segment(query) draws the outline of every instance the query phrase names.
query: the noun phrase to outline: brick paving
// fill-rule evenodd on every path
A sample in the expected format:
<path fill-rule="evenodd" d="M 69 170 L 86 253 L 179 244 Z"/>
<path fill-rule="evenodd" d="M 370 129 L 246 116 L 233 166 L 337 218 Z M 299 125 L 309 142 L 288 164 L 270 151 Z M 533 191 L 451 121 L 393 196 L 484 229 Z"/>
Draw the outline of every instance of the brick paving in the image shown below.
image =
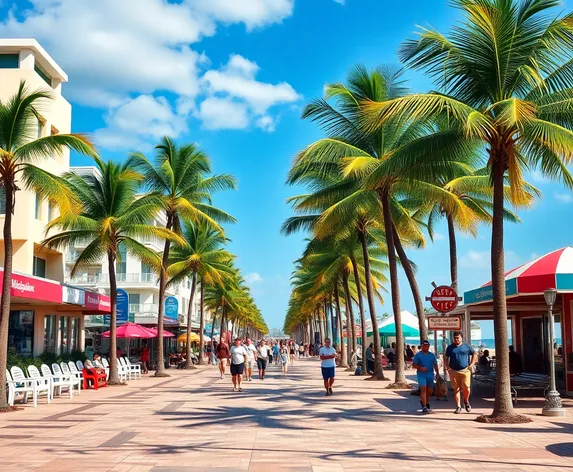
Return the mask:
<path fill-rule="evenodd" d="M 564 400 L 569 415 L 563 419 L 548 419 L 540 416 L 543 399 L 520 400 L 519 412 L 533 416 L 534 422 L 526 425 L 484 425 L 472 421 L 478 414 L 491 412 L 491 399 L 474 400 L 472 414 L 453 415 L 453 401 L 433 402 L 434 413 L 422 417 L 417 411 L 418 399 L 403 391 L 396 392 L 383 389 L 387 382 L 369 382 L 339 370 L 334 397 L 323 397 L 318 360 L 302 360 L 295 363 L 286 379 L 282 379 L 278 367 L 271 367 L 266 380 L 246 383 L 242 393 L 233 393 L 229 374 L 221 381 L 216 368 L 211 366 L 192 371 L 171 370 L 171 378 L 159 379 L 145 377 L 126 386 L 85 391 L 71 400 L 63 395 L 48 406 L 42 398 L 37 409 L 28 404 L 16 413 L 0 414 L 0 471 L 78 471 L 83 470 L 141 472 L 258 471 L 328 472 L 349 471 L 467 471 L 573 471 L 573 401 Z"/>

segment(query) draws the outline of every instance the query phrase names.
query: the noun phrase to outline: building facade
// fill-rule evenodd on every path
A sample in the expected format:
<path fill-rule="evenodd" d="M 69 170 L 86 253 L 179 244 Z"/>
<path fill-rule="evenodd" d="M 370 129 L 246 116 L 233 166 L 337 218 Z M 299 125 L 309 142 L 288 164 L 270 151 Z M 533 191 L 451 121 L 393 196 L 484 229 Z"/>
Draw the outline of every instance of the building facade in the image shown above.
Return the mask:
<path fill-rule="evenodd" d="M 21 184 L 15 200 L 15 208 L 12 222 L 13 252 L 12 302 L 9 329 L 9 347 L 24 355 L 37 355 L 46 349 L 58 353 L 84 348 L 84 314 L 109 312 L 109 298 L 96 294 L 86 297 L 86 291 L 64 285 L 65 264 L 63 252 L 42 247 L 40 242 L 46 237 L 45 228 L 48 222 L 56 216 L 57 209 Z M 0 39 L 0 100 L 5 101 L 14 95 L 23 81 L 28 91 L 45 90 L 53 97 L 39 108 L 40 113 L 29 126 L 37 131 L 36 138 L 71 132 L 71 105 L 62 95 L 62 84 L 67 82 L 67 75 L 34 39 Z M 69 170 L 69 151 L 41 159 L 36 165 L 51 173 L 59 175 Z M 4 225 L 5 213 L 5 199 L 0 192 L 0 225 Z M 3 267 L 4 243 L 0 235 L 0 263 Z"/>

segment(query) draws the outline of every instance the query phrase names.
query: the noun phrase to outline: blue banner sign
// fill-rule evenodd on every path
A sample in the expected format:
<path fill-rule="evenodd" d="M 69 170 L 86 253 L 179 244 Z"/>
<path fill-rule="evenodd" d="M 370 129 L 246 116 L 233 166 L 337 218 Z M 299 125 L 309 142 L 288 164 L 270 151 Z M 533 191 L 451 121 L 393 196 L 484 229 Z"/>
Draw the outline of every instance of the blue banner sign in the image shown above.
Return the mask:
<path fill-rule="evenodd" d="M 129 321 L 129 299 L 128 294 L 125 290 L 121 289 L 117 289 L 116 296 L 116 326 L 119 326 Z M 110 325 L 110 315 L 104 315 L 104 321 L 105 325 Z"/>
<path fill-rule="evenodd" d="M 175 296 L 170 296 L 165 298 L 165 303 L 164 316 L 168 319 L 177 321 L 178 317 L 178 300 Z"/>
<path fill-rule="evenodd" d="M 493 300 L 493 294 L 492 287 L 490 284 L 489 286 L 481 287 L 464 293 L 464 305 L 473 304 L 477 304 Z M 517 279 L 516 278 L 505 281 L 506 295 L 507 296 L 517 295 Z"/>

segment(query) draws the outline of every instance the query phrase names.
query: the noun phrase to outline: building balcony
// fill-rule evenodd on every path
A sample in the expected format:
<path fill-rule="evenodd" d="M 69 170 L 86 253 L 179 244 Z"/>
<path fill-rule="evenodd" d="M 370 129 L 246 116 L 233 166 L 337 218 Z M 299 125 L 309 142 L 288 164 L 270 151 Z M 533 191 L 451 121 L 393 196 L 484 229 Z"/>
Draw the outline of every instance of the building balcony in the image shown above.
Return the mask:
<path fill-rule="evenodd" d="M 158 275 L 151 273 L 118 273 L 116 276 L 117 285 L 135 285 L 158 286 Z M 81 275 L 73 277 L 70 279 L 69 283 L 73 285 L 90 285 L 88 286 L 100 285 L 109 286 L 109 274 L 98 274 L 96 275 Z"/>
<path fill-rule="evenodd" d="M 129 304 L 129 313 L 133 313 L 136 315 L 153 315 L 157 316 L 159 305 L 151 303 L 153 304 L 146 303 L 148 304 Z"/>

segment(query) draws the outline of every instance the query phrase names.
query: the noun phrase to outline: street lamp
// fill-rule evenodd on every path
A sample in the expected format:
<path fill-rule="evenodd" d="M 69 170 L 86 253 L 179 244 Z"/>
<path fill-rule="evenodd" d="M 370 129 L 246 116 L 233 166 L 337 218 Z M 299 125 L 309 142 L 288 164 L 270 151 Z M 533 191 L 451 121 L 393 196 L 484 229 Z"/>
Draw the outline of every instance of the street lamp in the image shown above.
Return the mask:
<path fill-rule="evenodd" d="M 553 344 L 554 334 L 554 324 L 553 307 L 555 303 L 557 294 L 557 289 L 551 288 L 544 291 L 544 295 L 545 301 L 549 308 L 549 338 L 548 343 L 550 358 L 550 388 L 545 397 L 545 404 L 542 410 L 542 416 L 565 416 L 565 411 L 562 407 L 560 395 L 556 388 L 555 371 L 555 356 Z"/>

